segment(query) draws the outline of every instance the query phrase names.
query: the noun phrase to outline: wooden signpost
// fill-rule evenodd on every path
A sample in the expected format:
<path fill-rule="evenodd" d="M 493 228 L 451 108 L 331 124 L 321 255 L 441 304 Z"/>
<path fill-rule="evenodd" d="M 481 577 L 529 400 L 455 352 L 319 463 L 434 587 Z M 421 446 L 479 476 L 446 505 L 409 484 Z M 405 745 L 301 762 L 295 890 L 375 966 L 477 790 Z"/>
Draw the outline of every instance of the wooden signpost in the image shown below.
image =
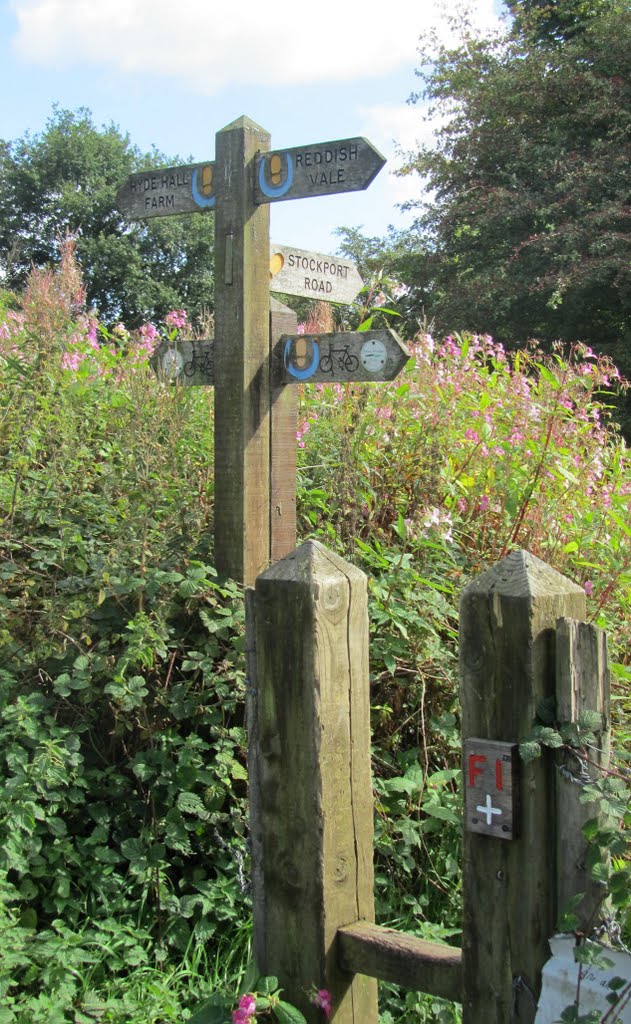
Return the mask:
<path fill-rule="evenodd" d="M 215 204 L 214 179 L 214 164 L 209 162 L 171 168 L 153 169 L 131 175 L 117 193 L 117 203 L 122 213 L 129 218 L 142 219 L 158 216 L 169 216 L 193 212 L 202 212 L 213 209 Z"/>
<path fill-rule="evenodd" d="M 317 143 L 295 148 L 260 154 L 256 161 L 255 188 L 255 202 L 259 204 L 366 189 L 387 161 L 364 137 L 329 142 Z"/>
<path fill-rule="evenodd" d="M 163 377 L 197 385 L 215 385 L 215 560 L 218 571 L 250 585 L 267 566 L 295 548 L 296 389 L 286 385 L 304 380 L 356 381 L 393 379 L 407 360 L 407 352 L 393 331 L 313 336 L 296 335 L 295 314 L 270 299 L 270 274 L 281 291 L 342 302 L 351 301 L 363 285 L 355 267 L 350 262 L 277 245 L 271 255 L 276 271 L 270 266 L 269 203 L 366 189 L 386 161 L 365 138 L 353 138 L 270 152 L 270 135 L 244 116 L 217 133 L 215 160 L 173 168 L 151 169 L 131 175 L 118 192 L 119 207 L 126 216 L 139 219 L 193 212 L 215 213 L 215 341 L 183 341 L 174 348 L 160 346 L 153 360 Z M 281 274 L 294 273 L 289 283 Z"/>
<path fill-rule="evenodd" d="M 273 244 L 270 253 L 270 290 L 290 295 L 324 300 L 330 302 L 347 304 L 352 303 L 363 287 L 364 283 L 354 263 L 341 258 L 307 251 L 293 247 Z"/>
<path fill-rule="evenodd" d="M 396 333 L 390 329 L 361 332 L 344 332 L 315 335 L 309 334 L 282 336 L 276 346 L 274 354 L 275 371 L 282 383 L 311 382 L 340 382 L 385 381 L 394 379 L 406 364 L 410 355 Z"/>

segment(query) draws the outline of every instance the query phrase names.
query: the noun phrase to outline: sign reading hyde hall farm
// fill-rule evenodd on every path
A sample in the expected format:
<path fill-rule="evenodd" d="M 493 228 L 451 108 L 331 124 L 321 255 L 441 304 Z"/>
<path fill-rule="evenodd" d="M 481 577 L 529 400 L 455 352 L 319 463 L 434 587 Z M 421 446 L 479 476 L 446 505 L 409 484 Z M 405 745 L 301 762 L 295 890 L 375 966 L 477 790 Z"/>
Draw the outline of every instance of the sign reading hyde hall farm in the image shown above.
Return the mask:
<path fill-rule="evenodd" d="M 254 203 L 259 204 L 366 189 L 385 163 L 385 159 L 367 139 L 358 138 L 313 144 L 307 146 L 258 154 L 256 158 Z M 214 162 L 209 161 L 191 165 L 143 171 L 130 176 L 116 194 L 119 207 L 126 216 L 142 218 L 212 210 L 216 206 Z"/>

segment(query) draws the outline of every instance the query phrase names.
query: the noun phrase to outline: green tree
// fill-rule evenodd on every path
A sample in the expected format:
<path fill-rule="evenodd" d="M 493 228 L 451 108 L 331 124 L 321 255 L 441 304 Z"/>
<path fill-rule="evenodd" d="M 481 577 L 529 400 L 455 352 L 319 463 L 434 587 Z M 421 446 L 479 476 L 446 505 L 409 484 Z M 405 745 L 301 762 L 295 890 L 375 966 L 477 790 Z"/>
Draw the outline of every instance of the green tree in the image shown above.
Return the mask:
<path fill-rule="evenodd" d="M 435 142 L 412 155 L 403 173 L 420 175 L 425 192 L 416 204 L 418 220 L 410 233 L 403 280 L 409 285 L 408 311 L 412 319 L 426 314 L 445 330 L 471 329 L 490 332 L 503 341 L 519 343 L 532 336 L 547 340 L 582 340 L 612 355 L 631 374 L 631 215 L 629 181 L 631 158 L 631 12 L 616 0 L 564 4 L 565 37 L 559 24 L 561 5 L 549 4 L 543 11 L 534 0 L 515 0 L 511 8 L 519 16 L 505 35 L 483 39 L 461 22 L 459 44 L 451 48 L 435 41 L 422 55 L 422 88 L 412 101 L 429 100 L 429 117 L 441 119 Z M 400 246 L 386 258 L 400 261 Z"/>
<path fill-rule="evenodd" d="M 86 108 L 72 112 L 55 108 L 43 133 L 0 144 L 0 265 L 7 287 L 21 288 L 32 266 L 40 267 L 58 260 L 60 239 L 68 232 L 78 235 L 77 251 L 87 285 L 88 301 L 99 309 L 102 319 L 110 323 L 120 319 L 133 326 L 144 319 L 162 317 L 169 308 L 186 307 L 192 318 L 213 303 L 213 217 L 200 214 L 156 219 L 141 224 L 127 222 L 117 209 L 115 198 L 118 188 L 129 174 L 138 169 L 177 162 L 156 151 L 143 155 L 113 123 L 98 130 Z"/>

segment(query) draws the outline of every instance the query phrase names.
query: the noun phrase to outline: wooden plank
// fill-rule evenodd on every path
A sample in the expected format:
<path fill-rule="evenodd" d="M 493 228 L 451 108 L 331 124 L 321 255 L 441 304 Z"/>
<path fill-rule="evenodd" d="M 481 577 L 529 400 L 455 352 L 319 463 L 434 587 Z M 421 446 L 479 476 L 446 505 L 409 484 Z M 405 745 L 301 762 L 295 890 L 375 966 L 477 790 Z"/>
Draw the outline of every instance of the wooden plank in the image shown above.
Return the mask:
<path fill-rule="evenodd" d="M 332 991 L 335 1024 L 377 1024 L 376 983 L 339 969 L 335 939 L 338 929 L 359 919 L 374 920 L 373 881 L 373 816 L 370 762 L 370 707 L 369 703 L 367 587 L 365 574 L 312 540 L 258 577 L 255 588 L 258 745 L 250 751 L 259 781 L 259 822 L 254 825 L 258 848 L 262 850 L 263 928 L 255 921 L 255 958 L 262 973 L 277 975 L 289 1001 L 296 1004 L 310 1024 L 321 1024 L 322 1012 L 309 1003 L 307 992 L 313 984 Z"/>
<path fill-rule="evenodd" d="M 336 303 L 352 303 L 364 285 L 355 264 L 340 257 L 331 256 L 273 243 L 270 252 L 270 290 L 287 294 L 323 300 Z"/>
<path fill-rule="evenodd" d="M 160 379 L 168 383 L 176 383 L 183 386 L 211 386 L 215 384 L 214 367 L 214 339 L 180 340 L 176 344 L 163 341 L 150 358 L 150 364 Z"/>
<path fill-rule="evenodd" d="M 275 562 L 289 554 L 296 547 L 296 482 L 298 395 L 296 390 L 274 383 L 273 362 L 270 358 L 271 386 L 270 461 L 270 511 L 271 539 L 270 562 Z M 295 332 L 297 325 L 296 313 L 272 297 L 270 303 L 270 352 L 273 353 L 278 338 L 284 333 Z"/>
<path fill-rule="evenodd" d="M 143 219 L 155 217 L 179 215 L 184 213 L 213 211 L 215 207 L 215 164 L 209 161 L 189 165 L 146 170 L 130 176 L 117 192 L 116 200 L 118 207 L 125 216 L 131 219 Z"/>
<path fill-rule="evenodd" d="M 215 322 L 215 375 L 220 384 L 215 390 L 215 563 L 218 571 L 250 586 L 270 561 L 270 540 L 269 422 L 270 412 L 269 343 L 269 209 L 252 204 L 254 155 L 269 148 L 269 134 L 247 118 L 239 118 L 216 135 Z"/>
<path fill-rule="evenodd" d="M 280 383 L 385 381 L 394 379 L 407 363 L 410 355 L 395 331 L 389 329 L 360 332 L 343 332 L 314 335 L 310 334 L 284 336 L 278 341 L 275 364 L 280 370 Z"/>
<path fill-rule="evenodd" d="M 261 154 L 256 160 L 255 202 L 259 204 L 366 189 L 387 161 L 365 137 L 347 139 L 313 144 Z"/>
<path fill-rule="evenodd" d="M 365 921 L 360 921 L 338 930 L 338 954 L 340 965 L 344 970 L 365 975 L 394 983 L 403 987 L 460 1002 L 462 997 L 462 952 L 459 948 L 428 941 Z"/>
<path fill-rule="evenodd" d="M 581 713 L 593 712 L 600 716 L 600 724 L 593 730 L 597 741 L 587 750 L 574 752 L 567 746 L 557 753 L 556 793 L 557 803 L 557 913 L 560 920 L 573 897 L 584 892 L 583 900 L 571 910 L 578 920 L 577 929 L 589 934 L 593 929 L 606 891 L 605 886 L 594 879 L 585 864 L 588 845 L 582 834 L 583 825 L 589 820 L 601 816 L 597 802 L 583 802 L 583 788 L 586 783 L 603 777 L 602 770 L 609 766 L 611 728 L 609 707 L 610 683 L 607 662 L 606 636 L 604 631 L 589 623 L 560 618 L 557 624 L 556 639 L 556 715 L 559 723 L 577 723 Z"/>
<path fill-rule="evenodd" d="M 523 1024 L 533 1024 L 541 983 L 541 970 L 549 955 L 548 941 L 556 925 L 554 765 L 545 752 L 543 758 L 521 765 L 520 802 L 520 838 L 507 842 L 465 830 L 463 840 L 463 1024 L 502 1024 L 517 1019 Z M 555 654 L 554 629 L 558 616 L 583 617 L 586 611 L 584 590 L 526 552 L 516 551 L 464 588 L 460 608 L 460 667 L 463 741 L 471 737 L 518 744 L 530 735 L 540 701 L 554 693 Z"/>

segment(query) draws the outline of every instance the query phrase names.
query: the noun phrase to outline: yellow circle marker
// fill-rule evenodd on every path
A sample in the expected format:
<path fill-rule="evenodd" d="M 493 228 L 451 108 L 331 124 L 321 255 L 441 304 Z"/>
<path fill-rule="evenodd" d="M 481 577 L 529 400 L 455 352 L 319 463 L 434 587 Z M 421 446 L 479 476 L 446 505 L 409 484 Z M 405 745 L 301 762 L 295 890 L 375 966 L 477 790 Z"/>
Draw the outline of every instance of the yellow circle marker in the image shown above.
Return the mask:
<path fill-rule="evenodd" d="M 282 253 L 273 253 L 270 259 L 270 279 L 279 273 L 283 268 L 285 262 Z"/>

